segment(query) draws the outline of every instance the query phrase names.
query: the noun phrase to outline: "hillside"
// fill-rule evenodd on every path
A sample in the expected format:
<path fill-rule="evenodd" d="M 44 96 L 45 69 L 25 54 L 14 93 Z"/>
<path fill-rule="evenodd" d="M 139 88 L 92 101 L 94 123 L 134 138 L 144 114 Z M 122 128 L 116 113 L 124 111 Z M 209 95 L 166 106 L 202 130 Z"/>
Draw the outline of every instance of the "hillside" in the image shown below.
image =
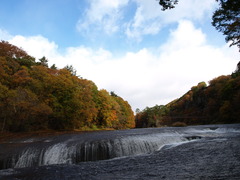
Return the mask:
<path fill-rule="evenodd" d="M 200 82 L 197 86 L 193 86 L 190 90 L 181 97 L 171 102 L 166 105 L 157 105 L 153 107 L 149 108 L 148 107 L 141 111 L 137 113 L 135 118 L 137 127 L 174 126 L 196 125 L 207 124 L 217 124 L 240 123 L 240 62 L 239 62 L 236 70 L 230 75 L 224 76 L 220 76 L 210 81 L 208 87 L 205 82 Z"/>
<path fill-rule="evenodd" d="M 55 65 L 48 67 L 48 60 L 44 57 L 37 61 L 23 50 L 2 40 L 0 43 L 0 129 L 1 132 L 31 131 L 52 129 L 57 130 L 75 130 L 90 129 L 107 128 L 116 129 L 133 128 L 135 125 L 133 112 L 128 102 L 118 96 L 113 92 L 110 93 L 103 89 L 100 91 L 92 81 L 76 76 L 76 72 L 72 66 L 67 66 L 62 69 L 57 69 Z"/>

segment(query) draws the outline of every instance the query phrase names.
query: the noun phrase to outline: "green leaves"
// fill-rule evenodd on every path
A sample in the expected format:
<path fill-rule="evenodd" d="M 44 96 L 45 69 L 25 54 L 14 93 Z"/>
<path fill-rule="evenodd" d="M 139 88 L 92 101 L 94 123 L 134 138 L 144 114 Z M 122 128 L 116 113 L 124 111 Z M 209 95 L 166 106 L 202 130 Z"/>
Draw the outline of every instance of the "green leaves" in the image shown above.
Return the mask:
<path fill-rule="evenodd" d="M 80 129 L 98 128 L 97 126 L 104 128 L 113 128 L 118 129 L 134 127 L 134 116 L 129 104 L 114 93 L 109 94 L 106 90 L 98 90 L 97 86 L 91 81 L 77 77 L 75 69 L 71 66 L 67 66 L 62 69 L 58 69 L 54 66 L 48 69 L 48 60 L 44 57 L 39 60 L 36 64 L 35 60 L 24 51 L 6 42 L 2 41 L 0 44 L 0 111 L 0 126 L 3 131 L 30 131 L 44 129 L 69 130 Z"/>
<path fill-rule="evenodd" d="M 221 32 L 226 36 L 225 40 L 227 41 L 225 42 L 230 42 L 230 46 L 237 45 L 240 52 L 240 1 L 238 0 L 220 0 L 222 1 L 218 1 L 220 6 L 214 13 L 212 17 L 212 24 L 217 30 Z"/>
<path fill-rule="evenodd" d="M 209 86 L 207 86 L 205 82 L 200 82 L 197 86 L 193 86 L 190 90 L 181 97 L 171 102 L 164 106 L 155 106 L 150 108 L 146 107 L 143 111 L 139 111 L 136 115 L 136 123 L 137 127 L 150 127 L 155 125 L 158 126 L 169 126 L 192 125 L 222 123 L 240 123 L 240 110 L 240 76 L 236 74 L 236 70 L 232 75 L 224 76 L 220 76 L 214 79 L 209 82 Z"/>

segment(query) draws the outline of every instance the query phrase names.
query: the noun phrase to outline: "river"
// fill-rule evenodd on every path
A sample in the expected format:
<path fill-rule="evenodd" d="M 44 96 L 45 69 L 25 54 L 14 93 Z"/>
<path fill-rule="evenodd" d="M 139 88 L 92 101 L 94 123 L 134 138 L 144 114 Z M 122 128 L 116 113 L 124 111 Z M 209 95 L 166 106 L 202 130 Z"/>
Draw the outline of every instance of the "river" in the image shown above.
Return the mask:
<path fill-rule="evenodd" d="M 13 179 L 34 179 L 38 180 L 73 179 L 99 180 L 114 179 L 205 179 L 240 179 L 240 124 L 232 124 L 230 125 L 212 125 L 180 127 L 152 128 L 97 132 L 65 134 L 54 136 L 23 138 L 12 139 L 11 141 L 0 144 L 0 179 L 4 179 L 8 180 Z"/>

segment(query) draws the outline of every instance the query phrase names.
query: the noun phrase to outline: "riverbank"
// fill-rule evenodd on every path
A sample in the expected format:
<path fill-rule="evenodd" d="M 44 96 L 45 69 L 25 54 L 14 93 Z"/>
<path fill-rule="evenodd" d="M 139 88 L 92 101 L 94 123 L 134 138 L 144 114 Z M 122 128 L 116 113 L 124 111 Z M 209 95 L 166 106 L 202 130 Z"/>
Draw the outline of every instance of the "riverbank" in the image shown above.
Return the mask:
<path fill-rule="evenodd" d="M 66 134 L 77 134 L 84 133 L 105 131 L 112 131 L 115 129 L 111 128 L 102 128 L 94 129 L 87 128 L 80 130 L 69 131 L 63 130 L 65 131 L 46 130 L 39 131 L 23 132 L 14 132 L 16 133 L 10 132 L 1 132 L 0 135 L 0 143 L 4 143 L 10 141 L 14 139 L 15 140 L 19 139 L 34 138 L 45 137 L 61 135 Z"/>

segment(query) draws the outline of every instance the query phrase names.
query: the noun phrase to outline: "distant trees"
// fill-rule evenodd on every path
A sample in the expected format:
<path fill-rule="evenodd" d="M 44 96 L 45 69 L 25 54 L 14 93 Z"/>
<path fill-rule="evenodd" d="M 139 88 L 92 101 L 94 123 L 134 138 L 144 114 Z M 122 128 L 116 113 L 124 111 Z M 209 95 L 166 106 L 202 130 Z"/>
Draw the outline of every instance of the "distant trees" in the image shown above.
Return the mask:
<path fill-rule="evenodd" d="M 155 125 L 159 127 L 162 126 L 172 126 L 195 125 L 204 124 L 227 123 L 240 123 L 240 110 L 240 76 L 238 66 L 236 70 L 231 75 L 225 76 L 220 76 L 214 79 L 209 82 L 209 86 L 207 86 L 205 82 L 200 82 L 197 86 L 193 86 L 188 92 L 178 99 L 171 102 L 164 106 L 156 106 L 149 108 L 148 107 L 143 110 L 138 112 L 135 117 L 137 127 L 150 127 Z"/>
<path fill-rule="evenodd" d="M 230 76 L 221 76 L 210 81 L 208 86 L 203 82 L 199 83 L 198 85 L 193 87 L 184 95 L 180 98 L 164 106 L 168 110 L 159 110 L 158 114 L 163 111 L 166 112 L 161 118 L 161 120 L 157 119 L 156 124 L 160 126 L 179 124 L 184 124 L 188 125 L 193 124 L 225 123 L 240 123 L 240 104 L 239 106 L 240 98 L 240 62 L 239 62 L 236 70 Z M 213 13 L 212 20 L 212 25 L 226 36 L 226 42 L 230 42 L 230 46 L 235 45 L 240 49 L 240 0 L 216 0 L 219 4 L 219 8 Z M 175 8 L 175 5 L 178 4 L 179 0 L 159 0 L 159 3 L 163 10 Z M 136 117 L 137 121 L 147 122 L 147 117 L 142 115 L 146 113 L 146 109 L 141 112 L 137 113 Z M 155 107 L 148 108 L 147 112 L 152 111 Z"/>
<path fill-rule="evenodd" d="M 137 128 L 146 127 L 155 127 L 159 126 L 159 123 L 162 122 L 167 112 L 167 108 L 165 106 L 161 105 L 154 105 L 156 106 L 149 108 L 150 107 L 146 107 L 143 111 L 138 110 L 140 111 L 136 112 L 135 120 L 136 122 L 136 126 Z"/>
<path fill-rule="evenodd" d="M 114 93 L 109 93 L 105 90 L 98 90 L 97 86 L 91 81 L 77 77 L 75 69 L 71 66 L 67 66 L 62 69 L 57 69 L 55 65 L 48 69 L 48 61 L 46 57 L 42 58 L 37 62 L 23 50 L 2 40 L 0 43 L 0 125 L 1 131 L 30 131 L 44 129 L 66 130 L 100 128 L 112 128 L 116 129 L 131 128 L 135 126 L 134 116 L 130 106 L 127 101 L 125 101 Z"/>
<path fill-rule="evenodd" d="M 215 11 L 212 17 L 212 24 L 217 30 L 221 32 L 226 36 L 225 41 L 231 43 L 230 46 L 235 45 L 237 45 L 240 52 L 240 30 L 239 32 L 240 26 L 240 1 L 238 0 L 215 0 L 220 3 L 219 4 L 219 8 Z M 170 9 L 174 8 L 175 6 L 178 2 L 178 0 L 159 0 L 159 3 L 163 10 Z"/>

